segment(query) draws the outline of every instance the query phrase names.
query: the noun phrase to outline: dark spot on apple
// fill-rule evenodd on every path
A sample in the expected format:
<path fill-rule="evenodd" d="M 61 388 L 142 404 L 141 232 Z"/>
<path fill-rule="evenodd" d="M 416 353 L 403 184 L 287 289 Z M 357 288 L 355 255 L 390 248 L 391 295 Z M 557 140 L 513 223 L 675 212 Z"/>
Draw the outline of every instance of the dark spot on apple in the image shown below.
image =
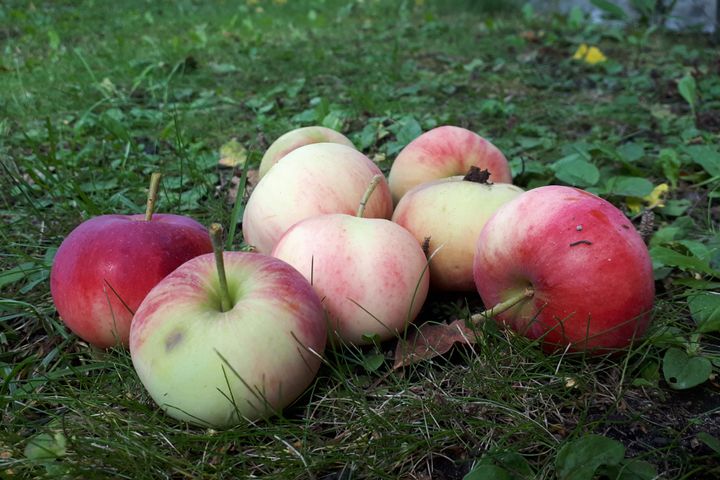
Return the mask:
<path fill-rule="evenodd" d="M 621 225 L 621 227 L 625 229 L 630 229 L 630 226 L 629 226 L 625 224 Z"/>
<path fill-rule="evenodd" d="M 182 341 L 184 336 L 182 332 L 178 331 L 174 331 L 166 338 L 165 343 L 166 352 L 170 352 Z"/>
<path fill-rule="evenodd" d="M 592 242 L 588 240 L 580 240 L 569 244 L 570 247 L 573 247 L 581 244 L 592 245 Z"/>
<path fill-rule="evenodd" d="M 489 181 L 490 175 L 489 170 L 485 169 L 481 170 L 478 166 L 471 166 L 467 174 L 463 178 L 464 181 L 467 181 L 484 184 L 493 184 Z"/>

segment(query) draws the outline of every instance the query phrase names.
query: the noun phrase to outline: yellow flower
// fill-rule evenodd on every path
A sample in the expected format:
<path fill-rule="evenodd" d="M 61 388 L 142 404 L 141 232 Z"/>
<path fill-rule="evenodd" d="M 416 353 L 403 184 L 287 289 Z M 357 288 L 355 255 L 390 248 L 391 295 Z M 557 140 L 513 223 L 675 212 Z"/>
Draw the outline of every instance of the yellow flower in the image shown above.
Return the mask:
<path fill-rule="evenodd" d="M 636 197 L 627 197 L 626 202 L 629 209 L 632 213 L 639 213 L 642 209 L 642 204 L 645 203 L 647 209 L 652 209 L 656 207 L 664 207 L 667 194 L 669 191 L 669 187 L 666 183 L 662 183 L 654 188 L 650 194 L 642 198 Z"/>
<path fill-rule="evenodd" d="M 589 46 L 583 43 L 578 48 L 573 56 L 573 60 L 582 60 L 587 63 L 593 65 L 607 60 L 607 57 L 602 53 L 600 49 L 594 46 Z"/>

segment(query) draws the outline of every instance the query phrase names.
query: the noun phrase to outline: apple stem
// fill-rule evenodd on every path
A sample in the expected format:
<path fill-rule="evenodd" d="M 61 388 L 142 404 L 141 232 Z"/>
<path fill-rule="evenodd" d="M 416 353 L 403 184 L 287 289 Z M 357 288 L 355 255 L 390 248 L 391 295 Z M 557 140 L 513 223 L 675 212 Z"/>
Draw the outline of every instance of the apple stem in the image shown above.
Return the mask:
<path fill-rule="evenodd" d="M 523 291 L 511 297 L 504 301 L 497 304 L 491 308 L 477 314 L 472 315 L 470 319 L 472 323 L 476 324 L 482 321 L 487 320 L 511 308 L 519 303 L 532 297 L 535 292 L 533 288 L 529 287 Z"/>
<path fill-rule="evenodd" d="M 157 200 L 157 196 L 159 187 L 160 180 L 162 175 L 160 172 L 154 172 L 151 176 L 149 192 L 148 194 L 146 208 L 145 217 L 145 221 L 151 222 Z"/>
<path fill-rule="evenodd" d="M 478 166 L 471 166 L 467 174 L 463 177 L 463 181 L 467 181 L 477 183 L 489 185 L 493 183 L 489 181 L 490 176 L 490 172 L 486 169 L 481 170 Z"/>
<path fill-rule="evenodd" d="M 218 223 L 212 223 L 209 229 L 209 232 L 213 247 L 216 265 L 218 271 L 218 275 L 220 287 L 220 301 L 221 311 L 224 312 L 229 311 L 233 305 L 230 297 L 225 270 L 223 252 L 223 235 L 224 231 L 222 226 Z"/>
<path fill-rule="evenodd" d="M 383 179 L 383 175 L 377 173 L 372 179 L 362 198 L 358 208 L 356 216 L 362 218 L 364 214 L 365 208 L 369 200 L 369 198 L 379 183 Z"/>

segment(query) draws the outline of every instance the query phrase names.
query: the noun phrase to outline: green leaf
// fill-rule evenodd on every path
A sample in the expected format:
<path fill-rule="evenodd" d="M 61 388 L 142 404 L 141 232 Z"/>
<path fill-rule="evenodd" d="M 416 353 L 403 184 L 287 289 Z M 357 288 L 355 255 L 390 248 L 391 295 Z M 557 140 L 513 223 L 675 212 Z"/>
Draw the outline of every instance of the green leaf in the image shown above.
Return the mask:
<path fill-rule="evenodd" d="M 676 188 L 679 177 L 681 162 L 677 153 L 674 149 L 664 148 L 659 152 L 659 163 L 666 178 L 670 181 L 673 188 Z"/>
<path fill-rule="evenodd" d="M 610 1 L 606 0 L 591 0 L 592 4 L 607 13 L 611 18 L 620 19 L 622 20 L 628 17 L 626 13 L 621 7 Z"/>
<path fill-rule="evenodd" d="M 709 264 L 694 256 L 685 255 L 669 248 L 660 246 L 650 248 L 650 252 L 653 262 L 657 262 L 662 266 L 671 266 L 683 269 L 688 269 L 712 275 L 718 276 L 720 273 L 712 269 Z"/>
<path fill-rule="evenodd" d="M 56 432 L 52 434 L 48 433 L 42 433 L 37 435 L 30 439 L 24 450 L 24 456 L 30 460 L 41 462 L 56 459 L 66 454 L 66 439 L 62 432 Z"/>
<path fill-rule="evenodd" d="M 644 149 L 642 145 L 635 143 L 631 142 L 622 145 L 618 147 L 617 152 L 621 159 L 626 162 L 631 163 L 636 161 L 640 159 L 644 156 Z"/>
<path fill-rule="evenodd" d="M 663 369 L 664 377 L 671 388 L 679 390 L 688 389 L 703 383 L 707 380 L 712 372 L 712 364 L 707 358 L 699 356 L 690 357 L 685 351 L 677 348 L 669 348 L 663 359 Z"/>
<path fill-rule="evenodd" d="M 686 148 L 685 150 L 690 156 L 693 162 L 701 166 L 709 174 L 714 177 L 716 176 L 720 176 L 720 153 L 712 147 L 695 145 Z"/>
<path fill-rule="evenodd" d="M 363 365 L 365 369 L 369 372 L 373 372 L 379 369 L 383 364 L 385 359 L 384 355 L 377 353 L 371 353 L 366 355 L 363 359 Z"/>
<path fill-rule="evenodd" d="M 609 194 L 621 196 L 642 197 L 649 195 L 654 188 L 652 182 L 644 178 L 639 177 L 621 176 L 616 176 L 609 179 L 606 188 Z"/>
<path fill-rule="evenodd" d="M 686 101 L 691 108 L 694 116 L 695 107 L 697 99 L 697 94 L 696 83 L 694 78 L 691 73 L 687 73 L 678 83 L 678 90 L 680 94 Z"/>
<path fill-rule="evenodd" d="M 720 293 L 716 292 L 703 292 L 688 298 L 688 303 L 692 317 L 698 327 L 698 331 L 703 333 L 720 331 Z"/>
<path fill-rule="evenodd" d="M 463 477 L 463 480 L 512 480 L 511 476 L 504 468 L 489 464 L 482 464 L 473 469 L 473 470 Z"/>
<path fill-rule="evenodd" d="M 402 126 L 395 131 L 397 142 L 403 145 L 406 145 L 422 134 L 422 128 L 417 120 L 411 116 L 402 118 L 398 123 Z"/>
<path fill-rule="evenodd" d="M 620 465 L 608 469 L 609 471 L 605 472 L 607 477 L 616 480 L 654 480 L 657 476 L 657 470 L 654 465 L 644 461 L 632 459 L 623 461 Z"/>
<path fill-rule="evenodd" d="M 557 474 L 560 480 L 592 480 L 597 469 L 604 465 L 617 465 L 623 460 L 625 453 L 625 447 L 618 441 L 599 435 L 591 434 L 566 444 L 559 452 L 555 462 Z"/>
<path fill-rule="evenodd" d="M 704 443 L 714 451 L 718 454 L 720 454 L 720 440 L 717 438 L 705 432 L 700 432 L 697 436 L 698 440 L 702 441 Z"/>
<path fill-rule="evenodd" d="M 599 170 L 591 163 L 583 159 L 579 154 L 575 153 L 562 158 L 551 165 L 551 168 L 555 173 L 556 178 L 572 186 L 585 187 L 596 185 L 600 177 Z"/>

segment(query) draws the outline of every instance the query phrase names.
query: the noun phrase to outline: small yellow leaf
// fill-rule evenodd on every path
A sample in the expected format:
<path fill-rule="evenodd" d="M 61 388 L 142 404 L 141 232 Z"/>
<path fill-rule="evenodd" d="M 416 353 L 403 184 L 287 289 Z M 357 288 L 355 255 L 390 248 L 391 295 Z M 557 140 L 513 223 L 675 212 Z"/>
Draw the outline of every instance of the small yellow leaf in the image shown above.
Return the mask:
<path fill-rule="evenodd" d="M 607 60 L 606 56 L 596 47 L 592 46 L 589 49 L 584 59 L 586 63 L 593 65 Z"/>
<path fill-rule="evenodd" d="M 244 146 L 235 139 L 234 138 L 220 147 L 220 159 L 218 163 L 223 166 L 231 167 L 242 166 L 245 164 L 247 157 L 247 152 Z"/>
<path fill-rule="evenodd" d="M 583 43 L 578 48 L 573 56 L 574 61 L 575 60 L 582 60 L 585 56 L 588 50 L 588 46 L 587 45 Z"/>
<path fill-rule="evenodd" d="M 637 197 L 626 197 L 626 204 L 629 210 L 633 214 L 637 214 L 641 212 L 642 208 L 642 199 Z"/>
<path fill-rule="evenodd" d="M 648 195 L 643 198 L 646 202 L 649 209 L 657 207 L 664 207 L 665 199 L 669 191 L 669 187 L 666 183 L 662 183 L 654 188 L 652 192 Z"/>

